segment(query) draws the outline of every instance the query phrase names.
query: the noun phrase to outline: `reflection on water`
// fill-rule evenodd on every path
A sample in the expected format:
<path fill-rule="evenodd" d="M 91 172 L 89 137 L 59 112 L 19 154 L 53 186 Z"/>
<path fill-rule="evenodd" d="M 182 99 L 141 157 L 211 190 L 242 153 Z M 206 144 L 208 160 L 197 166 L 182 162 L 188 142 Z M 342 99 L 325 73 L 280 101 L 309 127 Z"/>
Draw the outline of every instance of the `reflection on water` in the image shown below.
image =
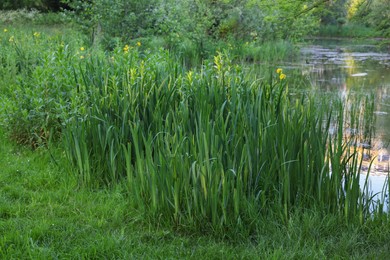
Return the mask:
<path fill-rule="evenodd" d="M 362 170 L 364 174 L 371 166 L 369 179 L 372 193 L 377 195 L 378 199 L 382 198 L 382 189 L 385 182 L 387 173 L 389 173 L 390 157 L 390 149 L 389 145 L 390 135 L 390 53 L 381 53 L 372 45 L 356 44 L 344 41 L 326 41 L 322 40 L 310 45 L 306 46 L 301 49 L 301 62 L 300 69 L 303 75 L 308 78 L 313 86 L 325 92 L 337 92 L 342 96 L 347 96 L 350 94 L 361 94 L 374 95 L 375 99 L 374 108 L 374 112 L 376 119 L 373 127 L 375 131 L 375 136 L 368 144 L 365 140 L 356 145 L 361 149 L 360 155 L 363 160 Z"/>
<path fill-rule="evenodd" d="M 375 136 L 373 143 L 369 150 L 381 159 L 376 160 L 382 165 L 378 168 L 383 169 L 383 163 L 389 162 L 390 118 L 390 54 L 378 52 L 375 45 L 353 44 L 343 41 L 322 41 L 315 44 L 303 47 L 301 51 L 302 65 L 301 69 L 303 74 L 311 81 L 312 85 L 324 91 L 337 92 L 344 97 L 350 94 L 359 93 L 372 94 L 375 98 L 374 114 L 376 115 L 375 126 Z"/>

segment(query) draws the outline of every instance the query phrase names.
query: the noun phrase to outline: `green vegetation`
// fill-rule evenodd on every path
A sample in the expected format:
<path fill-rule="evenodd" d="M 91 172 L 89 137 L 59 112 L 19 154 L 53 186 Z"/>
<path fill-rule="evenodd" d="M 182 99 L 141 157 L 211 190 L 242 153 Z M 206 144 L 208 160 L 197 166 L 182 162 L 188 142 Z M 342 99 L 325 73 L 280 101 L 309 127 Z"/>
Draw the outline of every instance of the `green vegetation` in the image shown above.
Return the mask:
<path fill-rule="evenodd" d="M 331 215 L 321 216 L 313 210 L 292 215 L 285 224 L 276 219 L 264 218 L 260 223 L 258 235 L 243 239 L 233 239 L 229 241 L 192 232 L 180 232 L 173 229 L 156 226 L 155 222 L 145 221 L 142 214 L 131 206 L 131 198 L 127 195 L 125 186 L 119 185 L 111 189 L 103 189 L 92 191 L 78 187 L 77 180 L 67 173 L 68 166 L 61 149 L 51 148 L 52 153 L 60 165 L 55 164 L 45 149 L 40 149 L 33 152 L 28 149 L 9 143 L 2 131 L 0 137 L 0 184 L 0 258 L 5 259 L 98 258 L 114 258 L 118 259 L 139 258 L 192 258 L 235 259 L 276 258 L 281 259 L 302 258 L 386 258 L 390 250 L 388 242 L 390 227 L 387 221 L 369 221 L 358 228 L 340 221 L 337 217 Z"/>
<path fill-rule="evenodd" d="M 25 8 L 30 9 L 37 9 L 47 11 L 51 10 L 52 11 L 57 11 L 61 8 L 67 6 L 63 4 L 62 5 L 61 1 L 55 0 L 2 0 L 0 4 L 0 10 L 4 9 L 7 10 L 12 10 Z"/>
<path fill-rule="evenodd" d="M 370 1 L 364 0 L 356 0 L 352 2 L 350 9 L 349 17 L 352 21 L 360 23 L 375 29 L 379 32 L 382 37 L 390 37 L 390 6 L 387 0 L 382 0 Z"/>
<path fill-rule="evenodd" d="M 341 26 L 337 25 L 325 25 L 321 27 L 320 28 L 318 34 L 319 35 L 323 37 L 337 37 L 358 38 L 372 38 L 379 37 L 382 35 L 373 29 L 365 26 L 364 25 L 354 24 L 349 24 Z"/>
<path fill-rule="evenodd" d="M 321 18 L 321 26 L 318 34 L 321 36 L 341 37 L 366 38 L 379 37 L 386 38 L 390 37 L 390 6 L 387 0 L 340 0 L 338 1 L 332 1 L 328 3 L 328 8 L 320 11 L 318 13 Z"/>
<path fill-rule="evenodd" d="M 297 23 L 315 24 L 314 6 L 304 7 L 284 1 L 275 16 L 267 15 L 273 9 L 256 1 L 246 1 L 242 7 L 234 1 L 194 1 L 195 6 L 187 6 L 191 1 L 182 1 L 175 13 L 171 12 L 178 2 L 165 0 L 167 10 L 153 9 L 161 1 L 115 1 L 110 10 L 118 15 L 108 15 L 104 8 L 109 2 L 101 0 L 93 2 L 67 1 L 77 14 L 74 19 L 83 31 L 79 33 L 59 16 L 50 14 L 52 26 L 42 25 L 40 15 L 26 16 L 31 25 L 15 19 L 13 12 L 2 12 L 0 17 L 7 22 L 0 32 L 0 139 L 3 144 L 0 148 L 1 188 L 0 221 L 0 258 L 158 258 L 275 258 L 384 257 L 389 254 L 390 221 L 381 204 L 373 210 L 375 202 L 359 185 L 361 162 L 353 145 L 361 136 L 345 136 L 344 126 L 365 130 L 363 138 L 369 138 L 371 133 L 373 104 L 368 96 L 354 97 L 353 105 L 346 109 L 345 104 L 335 97 L 320 99 L 311 93 L 291 95 L 296 84 L 304 84 L 303 80 L 278 69 L 277 61 L 294 57 L 294 47 L 286 39 L 295 40 L 306 29 L 295 26 L 288 31 L 286 23 L 295 17 Z M 271 31 L 250 28 L 253 21 L 234 20 L 238 6 L 244 14 L 264 8 L 264 26 Z M 168 10 L 168 15 L 178 15 L 158 23 L 160 32 L 150 32 L 157 22 L 130 15 L 135 9 L 141 16 Z M 200 31 L 188 31 L 190 18 L 203 25 Z M 279 21 L 280 15 L 289 13 L 284 22 Z M 363 106 L 372 113 L 360 114 Z M 120 34 L 125 28 L 129 28 L 129 34 Z M 74 7 L 76 3 L 82 4 L 80 11 Z"/>
<path fill-rule="evenodd" d="M 72 0 L 64 0 L 71 8 L 68 14 L 75 15 L 77 23 L 94 37 L 107 37 L 106 42 L 118 37 L 125 40 L 156 35 L 162 37 L 167 44 L 173 47 L 180 41 L 190 41 L 201 51 L 219 40 L 230 41 L 258 41 L 263 42 L 268 40 L 285 39 L 296 39 L 305 34 L 311 33 L 318 23 L 318 19 L 313 14 L 312 9 L 323 6 L 324 1 L 320 0 L 316 2 L 302 0 L 296 1 L 281 0 L 276 6 L 273 1 L 246 0 L 240 1 L 231 0 L 217 1 L 168 0 L 164 1 L 156 0 L 139 1 L 135 0 L 119 0 L 115 1 L 101 0 L 90 1 Z"/>

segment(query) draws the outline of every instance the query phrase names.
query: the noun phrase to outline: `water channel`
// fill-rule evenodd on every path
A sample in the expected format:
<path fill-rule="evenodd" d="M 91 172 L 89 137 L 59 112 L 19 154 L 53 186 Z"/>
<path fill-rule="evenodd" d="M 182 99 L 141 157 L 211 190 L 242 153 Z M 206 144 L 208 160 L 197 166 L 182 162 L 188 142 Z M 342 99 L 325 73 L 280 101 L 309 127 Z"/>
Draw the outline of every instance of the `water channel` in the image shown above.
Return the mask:
<path fill-rule="evenodd" d="M 376 44 L 369 44 L 362 42 L 354 42 L 350 40 L 315 40 L 309 44 L 305 45 L 301 48 L 301 52 L 299 65 L 290 66 L 291 70 L 299 70 L 302 75 L 308 79 L 313 87 L 325 92 L 337 92 L 343 96 L 356 93 L 361 93 L 374 96 L 375 100 L 374 107 L 374 113 L 376 118 L 374 126 L 375 134 L 372 142 L 368 145 L 361 143 L 366 148 L 362 155 L 365 162 L 362 168 L 361 179 L 361 187 L 367 174 L 368 165 L 373 160 L 369 174 L 369 187 L 371 195 L 375 196 L 375 200 L 385 200 L 385 211 L 388 208 L 389 196 L 388 192 L 382 192 L 389 173 L 390 155 L 390 53 L 381 51 Z"/>

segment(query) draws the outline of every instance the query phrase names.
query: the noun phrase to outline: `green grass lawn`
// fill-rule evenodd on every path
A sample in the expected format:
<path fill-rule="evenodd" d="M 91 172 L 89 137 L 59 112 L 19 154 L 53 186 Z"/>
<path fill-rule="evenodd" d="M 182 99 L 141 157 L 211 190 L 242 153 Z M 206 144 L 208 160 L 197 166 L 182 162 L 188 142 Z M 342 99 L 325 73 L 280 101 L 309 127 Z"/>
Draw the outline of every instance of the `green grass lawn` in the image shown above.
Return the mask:
<path fill-rule="evenodd" d="M 34 152 L 9 144 L 1 134 L 0 167 L 0 188 L 1 192 L 0 203 L 0 259 L 18 259 L 83 258 L 87 259 L 96 258 L 122 259 L 137 258 L 185 258 L 189 257 L 198 258 L 202 257 L 235 258 L 242 256 L 256 257 L 256 249 L 242 245 L 231 245 L 226 243 L 215 241 L 207 237 L 180 236 L 171 230 L 160 229 L 153 225 L 148 226 L 143 223 L 141 215 L 128 207 L 129 198 L 119 188 L 112 190 L 89 191 L 84 189 L 79 189 L 75 183 L 66 176 L 66 172 L 53 163 L 46 151 L 38 151 Z"/>
<path fill-rule="evenodd" d="M 0 259 L 93 259 L 165 258 L 222 259 L 263 259 L 267 258 L 284 259 L 300 258 L 307 259 L 330 258 L 367 258 L 386 259 L 390 253 L 390 225 L 388 221 L 369 221 L 361 227 L 348 226 L 333 216 L 320 217 L 318 213 L 306 212 L 292 216 L 288 223 L 282 223 L 266 216 L 258 233 L 250 238 L 241 240 L 237 238 L 223 239 L 197 233 L 191 234 L 182 229 L 161 227 L 158 223 L 145 222 L 141 213 L 129 206 L 131 200 L 119 185 L 114 189 L 88 190 L 77 186 L 77 182 L 68 176 L 61 151 L 58 149 L 53 152 L 59 166 L 54 163 L 47 150 L 31 151 L 8 142 L 5 135 L 1 132 L 0 141 Z"/>

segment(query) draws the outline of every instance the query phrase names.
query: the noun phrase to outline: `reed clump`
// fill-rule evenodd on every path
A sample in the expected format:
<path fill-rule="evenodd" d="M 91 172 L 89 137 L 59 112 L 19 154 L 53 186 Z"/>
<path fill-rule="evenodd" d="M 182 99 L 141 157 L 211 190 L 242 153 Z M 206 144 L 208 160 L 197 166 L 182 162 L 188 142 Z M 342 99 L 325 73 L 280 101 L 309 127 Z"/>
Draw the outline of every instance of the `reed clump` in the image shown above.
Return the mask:
<path fill-rule="evenodd" d="M 241 234 L 250 234 L 255 231 L 263 216 L 274 216 L 286 222 L 293 211 L 308 209 L 317 210 L 326 214 L 337 214 L 348 221 L 363 221 L 370 216 L 371 199 L 359 188 L 359 162 L 356 151 L 345 154 L 353 137 L 346 141 L 343 132 L 346 118 L 344 103 L 336 100 L 319 100 L 310 94 L 295 99 L 289 95 L 288 76 L 281 71 L 271 74 L 268 79 L 259 79 L 243 71 L 241 66 L 234 65 L 227 53 L 219 53 L 211 60 L 205 61 L 199 69 L 186 70 L 166 51 L 140 53 L 136 47 L 123 49 L 118 47 L 111 56 L 94 56 L 82 61 L 73 74 L 78 87 L 70 101 L 74 112 L 67 115 L 63 130 L 66 152 L 83 184 L 91 187 L 112 186 L 125 180 L 132 205 L 152 220 L 179 227 L 222 233 L 239 230 Z"/>

